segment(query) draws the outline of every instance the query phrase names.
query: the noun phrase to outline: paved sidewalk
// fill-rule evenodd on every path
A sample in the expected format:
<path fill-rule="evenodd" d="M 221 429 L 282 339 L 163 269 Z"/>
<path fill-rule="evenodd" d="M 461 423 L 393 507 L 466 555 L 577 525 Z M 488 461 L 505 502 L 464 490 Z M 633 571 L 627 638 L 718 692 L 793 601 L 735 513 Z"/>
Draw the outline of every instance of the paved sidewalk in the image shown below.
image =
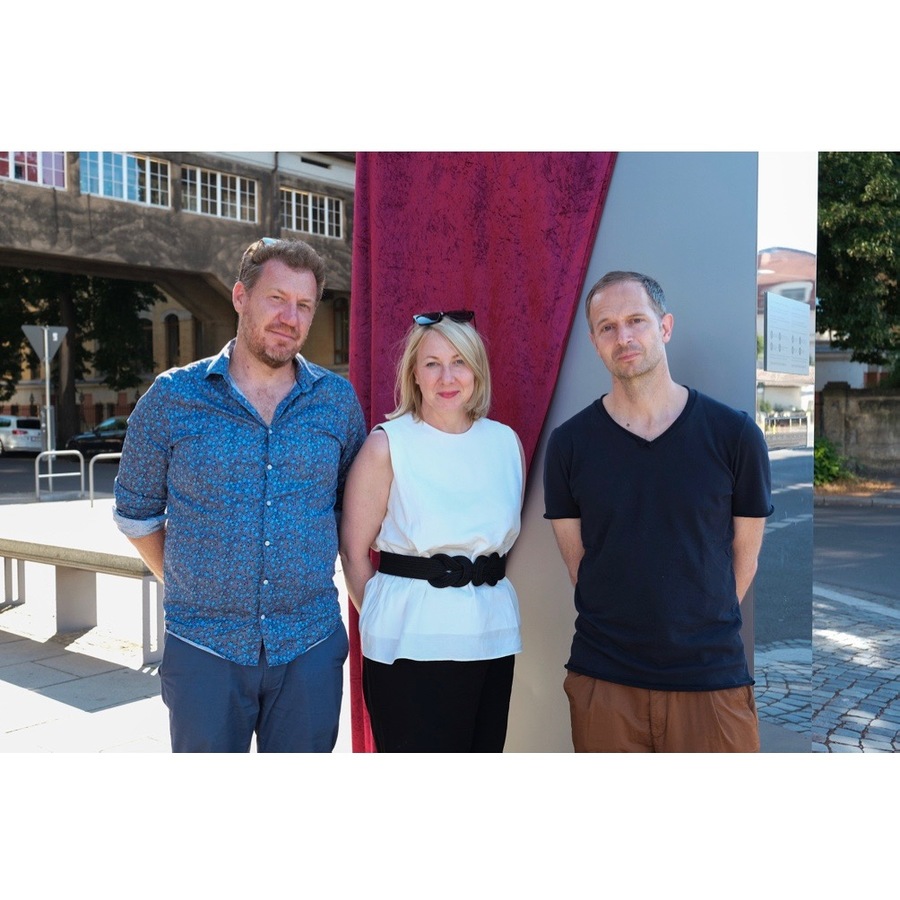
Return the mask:
<path fill-rule="evenodd" d="M 756 693 L 763 752 L 888 752 L 900 749 L 900 600 L 819 585 L 813 585 L 814 620 L 812 642 L 795 640 L 755 647 Z M 140 667 L 135 661 L 135 648 L 104 640 L 102 635 L 50 639 L 30 632 L 25 608 L 0 610 L 0 752 L 169 752 L 167 714 L 161 700 L 155 667 Z M 349 752 L 349 729 L 342 725 L 337 752 Z M 900 490 L 892 497 L 882 497 L 882 504 L 900 503 Z M 859 498 L 839 498 L 860 506 Z"/>
<path fill-rule="evenodd" d="M 167 713 L 160 697 L 156 666 L 138 666 L 139 649 L 91 635 L 75 638 L 41 638 L 26 635 L 30 627 L 23 607 L 0 612 L 0 752 L 169 753 Z M 756 650 L 756 698 L 759 706 L 762 752 L 808 752 L 810 748 L 809 723 L 810 719 L 809 644 L 787 642 Z M 336 752 L 350 752 L 349 721 L 343 721 Z"/>
<path fill-rule="evenodd" d="M 780 729 L 804 739 L 802 745 L 795 741 L 791 742 L 791 749 L 802 749 L 808 752 L 811 748 L 811 697 L 812 645 L 810 641 L 796 640 L 785 640 L 766 645 L 760 645 L 755 648 L 754 659 L 755 695 L 761 728 L 761 737 L 765 738 L 767 729 Z"/>
<path fill-rule="evenodd" d="M 900 584 L 894 596 L 888 597 L 826 584 L 813 584 L 813 659 L 811 709 L 812 717 L 812 751 L 817 752 L 900 752 Z M 900 507 L 900 475 L 886 477 L 894 486 L 868 497 L 818 494 L 814 498 L 814 506 L 848 506 L 862 508 Z"/>
<path fill-rule="evenodd" d="M 167 713 L 161 698 L 156 665 L 140 666 L 140 648 L 96 633 L 79 636 L 42 638 L 27 635 L 28 626 L 23 618 L 14 632 L 8 618 L 22 609 L 0 610 L 0 752 L 99 753 L 170 753 Z M 344 703 L 335 753 L 350 752 L 349 703 Z M 348 690 L 345 672 L 345 697 Z"/>
<path fill-rule="evenodd" d="M 159 683 L 154 669 L 137 670 L 72 650 L 59 640 L 39 641 L 6 631 L 0 631 L 0 752 L 158 752 L 169 753 L 167 713 L 159 696 Z"/>
<path fill-rule="evenodd" d="M 0 610 L 0 752 L 169 752 L 167 713 L 161 701 L 156 666 L 141 666 L 140 646 L 96 629 L 86 634 L 53 637 L 41 632 L 42 622 L 31 618 L 28 604 Z M 761 744 L 763 752 L 809 752 L 810 644 L 789 642 L 756 649 L 756 697 L 760 715 Z M 50 531 L 71 535 L 88 511 L 83 500 L 54 507 L 52 516 L 39 516 Z M 345 704 L 336 752 L 350 752 L 349 702 Z M 101 498 L 90 514 L 112 531 L 108 498 Z M 17 515 L 47 513 L 47 507 L 28 503 Z M 345 670 L 345 696 L 349 696 L 349 677 Z M 120 541 L 122 553 L 132 552 L 130 546 Z M 108 541 L 118 540 L 118 534 L 109 534 Z M 344 590 L 340 598 L 346 606 Z"/>
<path fill-rule="evenodd" d="M 816 584 L 813 588 L 812 750 L 818 752 L 900 752 L 900 603 L 897 599 Z"/>
<path fill-rule="evenodd" d="M 100 614 L 98 598 L 98 628 L 56 637 L 47 631 L 55 625 L 45 606 L 30 599 L 26 603 L 0 607 L 0 752 L 170 752 L 167 711 L 161 701 L 157 665 L 144 665 L 140 632 L 118 628 Z M 112 497 L 98 497 L 92 506 L 87 500 L 39 503 L 23 502 L 2 506 L 17 540 L 70 548 L 75 552 L 106 552 L 137 559 L 137 552 L 114 526 L 111 513 Z M 350 702 L 343 704 L 336 752 L 350 752 Z M 342 579 L 335 579 L 346 617 L 347 600 Z M 349 697 L 349 666 L 344 667 L 344 693 Z"/>

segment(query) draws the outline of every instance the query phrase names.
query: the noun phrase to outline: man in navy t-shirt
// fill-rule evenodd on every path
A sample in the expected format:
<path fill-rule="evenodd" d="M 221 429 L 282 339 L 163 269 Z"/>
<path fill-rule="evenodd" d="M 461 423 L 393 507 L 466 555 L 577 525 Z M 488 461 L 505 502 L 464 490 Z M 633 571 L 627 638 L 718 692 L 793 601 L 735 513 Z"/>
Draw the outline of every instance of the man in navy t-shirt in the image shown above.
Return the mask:
<path fill-rule="evenodd" d="M 594 285 L 585 302 L 592 344 L 612 376 L 612 390 L 556 429 L 549 440 L 544 477 L 546 517 L 551 520 L 559 548 L 575 588 L 576 623 L 565 686 L 569 701 L 575 752 L 750 752 L 759 750 L 758 719 L 742 640 L 740 604 L 756 572 L 766 517 L 772 513 L 768 452 L 762 433 L 750 417 L 672 380 L 665 352 L 674 324 L 658 282 L 637 272 L 610 272 Z"/>

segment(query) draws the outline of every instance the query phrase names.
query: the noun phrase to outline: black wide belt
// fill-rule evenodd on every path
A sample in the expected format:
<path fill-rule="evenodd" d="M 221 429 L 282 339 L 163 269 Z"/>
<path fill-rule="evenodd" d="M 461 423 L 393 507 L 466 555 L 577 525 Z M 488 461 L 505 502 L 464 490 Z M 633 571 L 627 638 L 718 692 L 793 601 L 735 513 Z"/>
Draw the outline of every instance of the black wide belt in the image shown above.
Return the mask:
<path fill-rule="evenodd" d="M 472 583 L 477 586 L 485 584 L 492 586 L 505 577 L 506 557 L 495 552 L 487 556 L 479 556 L 473 561 L 464 556 L 451 556 L 441 553 L 428 558 L 381 552 L 380 556 L 379 571 L 384 573 L 401 577 L 423 579 L 436 588 L 459 587 Z"/>

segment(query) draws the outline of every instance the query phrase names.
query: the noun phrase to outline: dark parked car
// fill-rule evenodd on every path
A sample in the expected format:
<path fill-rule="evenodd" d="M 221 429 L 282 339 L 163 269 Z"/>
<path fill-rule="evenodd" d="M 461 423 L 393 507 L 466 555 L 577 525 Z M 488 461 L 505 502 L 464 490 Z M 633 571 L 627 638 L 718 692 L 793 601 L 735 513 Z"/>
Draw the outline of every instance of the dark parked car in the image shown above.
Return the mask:
<path fill-rule="evenodd" d="M 101 453 L 114 452 L 121 452 L 127 428 L 127 417 L 114 417 L 105 420 L 91 431 L 73 436 L 66 444 L 66 449 L 73 450 L 79 450 L 85 456 L 90 456 Z"/>

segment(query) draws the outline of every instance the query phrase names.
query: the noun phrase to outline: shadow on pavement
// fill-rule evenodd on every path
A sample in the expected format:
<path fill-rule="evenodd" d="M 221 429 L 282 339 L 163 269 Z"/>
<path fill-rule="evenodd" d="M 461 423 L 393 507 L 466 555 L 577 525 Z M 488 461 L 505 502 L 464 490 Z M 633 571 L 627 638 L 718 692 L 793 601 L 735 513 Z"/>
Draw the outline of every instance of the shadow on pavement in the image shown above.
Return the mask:
<path fill-rule="evenodd" d="M 7 632 L 0 631 L 0 682 L 62 703 L 85 712 L 94 712 L 159 695 L 159 679 L 150 671 L 136 671 L 120 664 L 67 649 L 67 645 L 75 641 L 77 636 L 41 641 Z"/>

